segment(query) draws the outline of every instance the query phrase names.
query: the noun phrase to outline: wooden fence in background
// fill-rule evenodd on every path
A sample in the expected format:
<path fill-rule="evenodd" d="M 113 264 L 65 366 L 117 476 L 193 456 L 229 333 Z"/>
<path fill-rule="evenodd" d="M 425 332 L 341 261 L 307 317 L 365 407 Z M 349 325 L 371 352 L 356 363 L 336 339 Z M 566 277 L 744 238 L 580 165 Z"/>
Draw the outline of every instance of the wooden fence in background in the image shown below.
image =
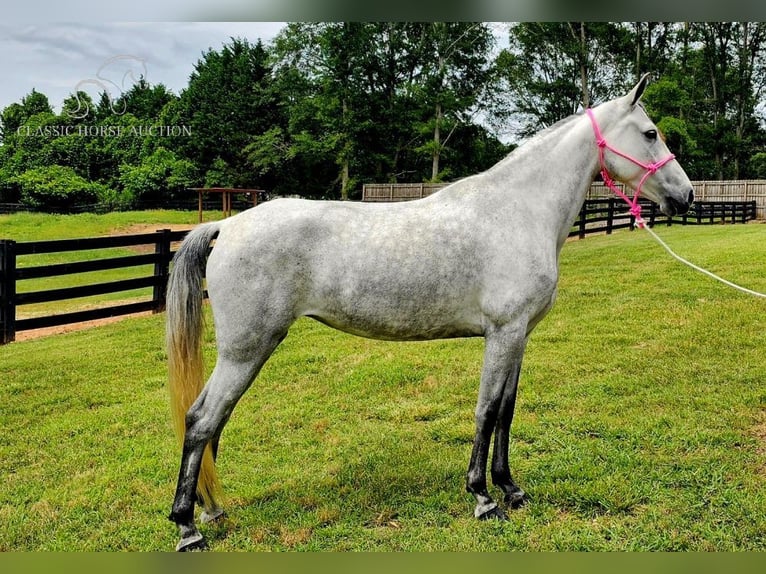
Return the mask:
<path fill-rule="evenodd" d="M 0 238 L 0 345 L 14 341 L 16 332 L 149 311 L 160 312 L 165 308 L 165 295 L 171 259 L 174 253 L 171 248 L 173 242 L 181 240 L 189 232 L 164 229 L 147 234 L 29 242 L 17 242 Z M 35 317 L 17 319 L 17 309 L 21 306 L 132 290 L 152 286 L 152 297 L 142 301 L 110 305 L 93 309 Z M 153 264 L 153 274 L 135 278 L 77 286 L 19 293 L 17 289 L 17 281 L 147 265 Z M 153 253 L 123 256 L 39 266 L 17 266 L 17 258 L 27 255 L 103 249 L 140 245 L 154 245 Z"/>
<path fill-rule="evenodd" d="M 745 223 L 756 218 L 756 201 L 696 201 L 686 214 L 669 217 L 662 213 L 656 204 L 647 200 L 641 200 L 642 216 L 650 227 L 663 224 L 700 225 L 722 223 Z M 602 233 L 610 234 L 615 230 L 635 227 L 635 219 L 627 210 L 627 206 L 622 199 L 613 197 L 598 199 L 586 199 L 568 236 L 583 239 L 587 234 Z"/>
<path fill-rule="evenodd" d="M 766 219 L 766 180 L 740 180 L 718 181 L 692 181 L 695 195 L 695 201 L 704 202 L 746 202 L 755 201 L 756 207 L 756 219 L 762 220 Z M 613 197 L 612 192 L 600 182 L 593 182 L 586 199 L 596 199 Z"/>
<path fill-rule="evenodd" d="M 392 184 L 364 184 L 362 192 L 362 202 L 392 202 L 405 201 L 423 198 L 448 185 L 445 183 L 396 183 Z"/>
<path fill-rule="evenodd" d="M 756 219 L 766 219 L 766 180 L 734 180 L 730 181 L 692 181 L 696 200 L 702 202 L 756 202 Z M 364 184 L 362 192 L 362 201 L 376 202 L 403 201 L 421 198 L 431 194 L 449 184 L 444 183 L 438 184 Z M 602 199 L 612 197 L 613 193 L 600 182 L 593 182 L 586 199 Z"/>

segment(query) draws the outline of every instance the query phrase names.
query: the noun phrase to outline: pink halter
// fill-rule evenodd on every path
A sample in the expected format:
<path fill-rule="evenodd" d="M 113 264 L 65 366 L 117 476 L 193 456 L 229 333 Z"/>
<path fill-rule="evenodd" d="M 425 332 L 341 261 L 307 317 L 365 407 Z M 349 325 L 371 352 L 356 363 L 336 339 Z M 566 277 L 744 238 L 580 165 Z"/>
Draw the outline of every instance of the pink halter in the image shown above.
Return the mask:
<path fill-rule="evenodd" d="M 615 149 L 606 142 L 600 130 L 591 108 L 585 109 L 591 121 L 596 139 L 596 143 L 599 149 L 599 158 L 601 169 L 601 175 L 606 186 L 630 206 L 630 214 L 634 216 L 636 224 L 639 228 L 645 227 L 645 222 L 641 216 L 641 207 L 638 201 L 642 186 L 648 177 L 653 174 L 660 168 L 675 158 L 673 153 L 658 162 L 647 164 Z M 646 170 L 635 191 L 632 200 L 615 185 L 606 168 L 604 157 L 605 149 L 609 149 L 612 152 L 630 161 Z"/>

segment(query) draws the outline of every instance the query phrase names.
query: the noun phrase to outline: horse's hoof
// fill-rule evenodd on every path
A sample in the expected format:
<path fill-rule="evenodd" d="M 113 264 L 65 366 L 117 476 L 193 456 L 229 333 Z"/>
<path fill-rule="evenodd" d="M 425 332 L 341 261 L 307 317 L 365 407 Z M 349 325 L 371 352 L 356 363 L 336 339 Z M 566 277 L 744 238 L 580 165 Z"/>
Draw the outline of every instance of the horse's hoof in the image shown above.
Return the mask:
<path fill-rule="evenodd" d="M 505 521 L 509 520 L 507 515 L 499 506 L 495 506 L 485 512 L 478 515 L 477 518 L 481 521 L 492 520 Z"/>
<path fill-rule="evenodd" d="M 183 552 L 204 551 L 209 548 L 203 535 L 198 533 L 183 539 L 177 544 L 176 549 L 177 552 Z"/>
<path fill-rule="evenodd" d="M 226 516 L 224 509 L 217 509 L 209 513 L 207 511 L 203 511 L 200 515 L 200 522 L 204 524 L 208 524 L 214 522 L 224 519 Z"/>
<path fill-rule="evenodd" d="M 529 501 L 528 497 L 524 491 L 520 489 L 511 493 L 505 495 L 504 502 L 507 507 L 511 509 L 517 509 L 524 505 Z"/>

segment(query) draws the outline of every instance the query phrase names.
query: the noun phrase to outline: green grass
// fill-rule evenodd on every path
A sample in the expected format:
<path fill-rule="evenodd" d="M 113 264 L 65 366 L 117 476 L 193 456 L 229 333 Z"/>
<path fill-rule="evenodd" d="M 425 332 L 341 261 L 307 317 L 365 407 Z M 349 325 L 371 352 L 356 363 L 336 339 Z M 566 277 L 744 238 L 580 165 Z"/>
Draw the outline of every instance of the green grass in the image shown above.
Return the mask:
<path fill-rule="evenodd" d="M 169 224 L 193 224 L 198 222 L 198 213 L 194 211 L 151 210 L 136 212 L 113 212 L 101 215 L 90 213 L 70 215 L 54 215 L 38 213 L 22 212 L 6 215 L 0 215 L 0 238 L 21 241 L 31 241 L 103 236 L 129 229 L 138 223 L 147 225 L 156 224 L 158 230 Z M 205 221 L 220 219 L 222 213 L 214 211 L 206 211 L 203 216 Z"/>
<path fill-rule="evenodd" d="M 562 253 L 558 304 L 532 335 L 525 360 L 512 434 L 511 463 L 515 478 L 532 498 L 505 523 L 480 523 L 472 518 L 473 502 L 463 486 L 473 432 L 473 414 L 483 347 L 481 339 L 389 344 L 352 337 L 305 319 L 297 322 L 236 410 L 223 436 L 219 469 L 228 495 L 228 519 L 219 525 L 202 527 L 214 550 L 484 550 L 766 550 L 766 388 L 763 383 L 766 302 L 733 291 L 672 261 L 645 233 L 628 231 L 569 243 Z M 0 550 L 170 550 L 177 540 L 175 528 L 166 520 L 177 476 L 178 450 L 171 435 L 166 395 L 162 315 L 131 319 L 94 329 L 12 344 L 0 349 Z M 766 226 L 754 225 L 657 229 L 680 254 L 750 288 L 766 291 L 763 261 Z M 212 331 L 205 336 L 208 369 L 216 357 Z"/>

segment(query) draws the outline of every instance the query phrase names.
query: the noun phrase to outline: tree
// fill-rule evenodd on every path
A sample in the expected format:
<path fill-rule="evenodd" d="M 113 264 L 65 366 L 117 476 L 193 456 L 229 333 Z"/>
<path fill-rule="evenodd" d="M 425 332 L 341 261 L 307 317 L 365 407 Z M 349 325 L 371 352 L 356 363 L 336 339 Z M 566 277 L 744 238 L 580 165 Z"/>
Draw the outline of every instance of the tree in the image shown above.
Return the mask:
<path fill-rule="evenodd" d="M 244 39 L 234 39 L 220 50 L 208 50 L 196 64 L 190 78 L 188 88 L 182 91 L 175 114 L 176 122 L 190 127 L 194 136 L 173 141 L 174 149 L 197 166 L 201 173 L 206 173 L 212 166 L 215 159 L 220 158 L 233 169 L 236 175 L 233 182 L 237 186 L 253 187 L 258 185 L 257 178 L 248 164 L 244 150 L 253 135 L 266 131 L 272 127 L 277 113 L 277 96 L 270 90 L 271 74 L 267 51 L 259 40 L 254 46 Z"/>
<path fill-rule="evenodd" d="M 92 203 L 102 196 L 108 195 L 109 189 L 97 183 L 91 182 L 80 176 L 70 167 L 55 165 L 51 165 L 27 170 L 15 178 L 21 189 L 21 202 L 30 207 L 44 207 L 48 209 L 67 211 L 79 203 Z"/>
<path fill-rule="evenodd" d="M 82 125 L 86 123 L 88 119 L 89 113 L 94 107 L 90 95 L 83 91 L 77 91 L 66 98 L 63 103 L 61 117 L 67 125 Z"/>
<path fill-rule="evenodd" d="M 465 171 L 459 164 L 444 170 L 443 159 L 461 154 L 450 154 L 449 146 L 456 132 L 473 123 L 489 73 L 488 53 L 492 40 L 488 27 L 480 23 L 314 23 L 290 24 L 277 39 L 275 46 L 275 83 L 287 104 L 284 108 L 284 122 L 253 137 L 247 153 L 253 167 L 260 172 L 298 173 L 295 166 L 301 165 L 311 176 L 302 188 L 316 188 L 313 194 L 348 198 L 358 183 L 382 179 L 387 181 L 436 179 Z M 326 174 L 328 164 L 336 166 L 337 172 Z"/>
<path fill-rule="evenodd" d="M 735 130 L 736 143 L 735 154 L 734 177 L 739 179 L 741 171 L 745 170 L 750 157 L 763 147 L 763 139 L 758 137 L 762 131 L 758 129 L 758 123 L 754 113 L 755 108 L 766 84 L 766 24 L 762 22 L 739 22 L 737 26 L 735 36 L 736 45 L 735 62 L 737 73 L 734 95 Z"/>
<path fill-rule="evenodd" d="M 679 79 L 693 95 L 694 105 L 688 111 L 695 138 L 706 153 L 704 162 L 699 162 L 699 177 L 718 179 L 748 177 L 751 156 L 763 147 L 764 131 L 756 111 L 766 78 L 764 55 L 766 32 L 762 23 L 712 22 L 708 23 L 695 23 L 685 27 L 684 32 L 688 35 L 685 65 L 685 79 Z"/>
<path fill-rule="evenodd" d="M 197 179 L 196 167 L 187 160 L 179 158 L 173 152 L 162 147 L 158 147 L 152 154 L 144 158 L 139 165 L 124 164 L 120 165 L 120 175 L 119 180 L 126 195 L 126 200 L 159 200 L 165 198 L 176 198 Z"/>
<path fill-rule="evenodd" d="M 369 119 L 363 86 L 363 73 L 371 45 L 373 28 L 368 24 L 356 22 L 335 23 L 291 23 L 279 36 L 275 44 L 278 73 L 282 79 L 291 78 L 297 81 L 294 87 L 301 90 L 286 111 L 289 132 L 288 155 L 295 157 L 302 156 L 307 159 L 320 155 L 330 158 L 339 168 L 331 186 L 338 185 L 341 199 L 348 199 L 352 181 L 352 164 L 359 152 L 357 147 L 358 135 L 365 127 L 364 122 Z M 256 145 L 261 145 L 264 140 L 256 140 Z M 271 130 L 271 137 L 277 134 Z"/>
<path fill-rule="evenodd" d="M 630 66 L 630 38 L 626 28 L 616 23 L 595 23 L 575 22 L 541 23 L 519 23 L 511 26 L 509 33 L 509 48 L 500 53 L 496 62 L 496 75 L 503 98 L 495 107 L 495 116 L 503 123 L 514 117 L 518 123 L 515 135 L 526 137 L 574 113 L 578 110 L 612 98 L 622 92 Z"/>
<path fill-rule="evenodd" d="M 23 103 L 17 108 L 13 104 L 8 108 L 13 108 L 13 122 L 21 118 L 21 123 L 12 131 L 5 135 L 3 140 L 0 168 L 0 185 L 12 188 L 17 192 L 19 183 L 17 177 L 27 170 L 52 164 L 51 163 L 49 142 L 58 135 L 57 131 L 59 122 L 57 116 L 50 111 L 42 111 L 29 115 Z M 31 109 L 42 109 L 36 106 Z"/>
<path fill-rule="evenodd" d="M 0 115 L 0 141 L 4 141 L 9 136 L 13 134 L 28 120 L 32 117 L 38 114 L 52 114 L 53 112 L 48 99 L 45 95 L 33 89 L 30 93 L 23 97 L 21 103 L 13 103 L 4 109 Z"/>
<path fill-rule="evenodd" d="M 13 103 L 4 108 L 0 116 L 0 142 L 6 141 L 15 134 L 19 127 L 24 123 L 26 116 L 23 106 L 18 103 Z"/>
<path fill-rule="evenodd" d="M 430 141 L 416 149 L 425 153 L 431 158 L 431 181 L 440 180 L 440 162 L 443 150 L 457 127 L 471 123 L 472 116 L 477 110 L 478 99 L 489 78 L 488 54 L 493 44 L 493 37 L 486 24 L 466 22 L 435 22 L 424 25 L 423 40 L 419 50 L 421 70 L 417 82 L 423 103 L 429 111 L 428 121 L 423 124 L 422 132 L 432 134 Z"/>
<path fill-rule="evenodd" d="M 142 76 L 137 83 L 132 86 L 129 90 L 120 96 L 111 108 L 119 111 L 124 110 L 133 114 L 135 117 L 146 120 L 152 120 L 157 118 L 168 103 L 177 97 L 162 84 L 150 85 Z M 103 108 L 103 102 L 101 104 Z"/>
<path fill-rule="evenodd" d="M 631 25 L 633 38 L 632 42 L 635 47 L 635 58 L 633 72 L 636 78 L 649 71 L 654 78 L 662 78 L 672 58 L 678 32 L 678 27 L 674 23 L 664 22 L 633 22 Z"/>

